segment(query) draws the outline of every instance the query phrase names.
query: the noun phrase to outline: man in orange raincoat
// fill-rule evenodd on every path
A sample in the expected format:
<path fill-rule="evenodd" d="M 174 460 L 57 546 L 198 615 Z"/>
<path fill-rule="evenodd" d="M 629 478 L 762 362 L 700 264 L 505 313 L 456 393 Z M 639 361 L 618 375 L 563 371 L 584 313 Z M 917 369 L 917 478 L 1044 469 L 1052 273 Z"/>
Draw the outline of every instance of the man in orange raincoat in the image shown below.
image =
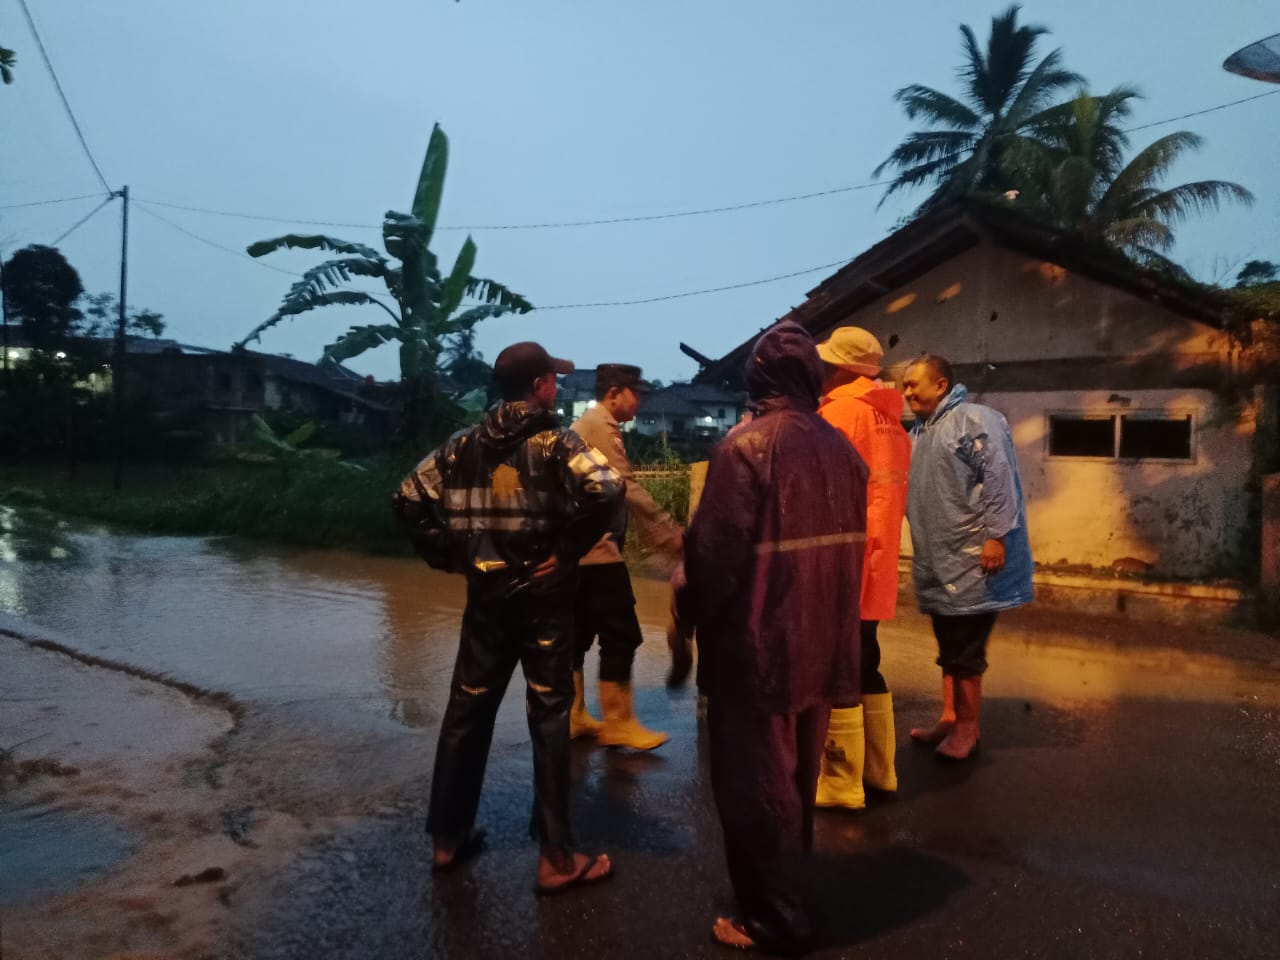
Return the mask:
<path fill-rule="evenodd" d="M 902 425 L 903 396 L 877 379 L 882 369 L 883 349 L 875 336 L 860 327 L 840 327 L 816 349 L 826 365 L 825 394 L 817 412 L 849 439 L 868 467 L 867 506 L 867 544 L 861 594 L 861 702 L 835 703 L 829 724 L 816 801 L 819 807 L 865 808 L 865 785 L 884 792 L 896 792 L 895 739 L 892 696 L 879 669 L 881 655 L 877 637 L 878 622 L 895 617 L 901 532 L 906 504 L 911 453 L 910 439 Z"/>

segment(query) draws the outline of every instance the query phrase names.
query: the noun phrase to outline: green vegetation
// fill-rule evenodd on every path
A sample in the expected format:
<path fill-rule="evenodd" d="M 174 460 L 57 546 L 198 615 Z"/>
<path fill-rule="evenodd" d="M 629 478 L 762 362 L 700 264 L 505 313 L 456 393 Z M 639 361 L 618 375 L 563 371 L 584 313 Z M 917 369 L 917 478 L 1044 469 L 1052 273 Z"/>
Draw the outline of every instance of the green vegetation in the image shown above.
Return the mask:
<path fill-rule="evenodd" d="M 108 445 L 116 439 L 110 384 L 113 351 L 111 343 L 119 318 L 118 302 L 113 294 L 85 295 L 79 274 L 56 248 L 34 244 L 16 251 L 1 268 L 0 288 L 4 298 L 4 320 L 0 347 L 6 359 L 0 372 L 0 448 L 9 456 L 65 456 L 68 469 L 74 471 L 82 458 L 110 456 Z M 126 397 L 121 412 L 119 443 L 130 456 L 146 450 L 166 456 L 190 445 L 187 438 L 177 436 L 172 426 L 165 430 L 162 416 L 137 395 Z M 125 330 L 159 336 L 165 328 L 163 317 L 154 311 L 128 309 Z M 15 327 L 33 350 L 19 362 L 8 355 Z"/>
<path fill-rule="evenodd" d="M 390 507 L 391 495 L 413 466 L 411 458 L 384 458 L 363 463 L 356 471 L 332 460 L 297 460 L 285 479 L 279 463 L 252 464 L 240 461 L 197 467 L 134 466 L 129 469 L 129 484 L 125 492 L 113 492 L 110 469 L 104 465 L 85 465 L 73 481 L 56 465 L 0 468 L 0 504 L 43 508 L 53 512 L 118 525 L 144 533 L 194 535 L 233 535 L 307 547 L 352 549 L 378 553 L 411 554 L 410 546 L 393 518 Z M 688 481 L 662 478 L 644 483 L 661 505 L 683 522 L 688 506 Z"/>
<path fill-rule="evenodd" d="M 1123 87 L 1098 97 L 1085 92 L 1082 77 L 1064 68 L 1059 49 L 1037 59 L 1037 45 L 1047 28 L 1018 23 L 1019 8 L 1016 4 L 993 18 L 985 47 L 968 25 L 961 27 L 964 57 L 959 73 L 962 89 L 958 97 L 915 83 L 894 94 L 909 119 L 923 121 L 930 128 L 910 133 L 875 172 L 896 171 L 885 195 L 927 184 L 933 191 L 916 212 L 918 216 L 948 201 L 977 197 L 1008 204 L 1040 220 L 1121 252 L 1138 263 L 1187 280 L 1186 272 L 1166 257 L 1174 242 L 1173 225 L 1228 201 L 1252 204 L 1253 195 L 1232 181 L 1207 180 L 1167 187 L 1162 183 L 1176 160 L 1201 146 L 1201 137 L 1183 130 L 1161 137 L 1126 160 L 1130 143 L 1120 124 L 1129 118 L 1137 91 Z M 1069 87 L 1081 88 L 1075 97 L 1061 102 L 1059 95 Z"/>
<path fill-rule="evenodd" d="M 249 462 L 274 463 L 280 467 L 282 481 L 287 485 L 292 471 L 316 461 L 330 461 L 348 470 L 364 470 L 361 466 L 351 463 L 339 463 L 342 451 L 332 448 L 316 447 L 308 445 L 315 435 L 317 427 L 315 421 L 307 421 L 284 436 L 279 436 L 263 418 L 254 413 L 250 418 L 255 430 L 254 449 L 238 452 L 238 458 Z"/>
<path fill-rule="evenodd" d="M 447 278 L 441 272 L 436 255 L 430 248 L 442 197 L 448 158 L 448 139 L 437 123 L 433 130 L 409 214 L 387 211 L 383 224 L 383 245 L 390 259 L 368 246 L 323 235 L 290 234 L 250 245 L 247 253 L 257 258 L 285 248 L 318 249 L 343 255 L 310 268 L 289 290 L 277 311 L 235 346 L 242 348 L 281 321 L 323 306 L 375 305 L 385 311 L 393 322 L 355 326 L 324 349 L 323 361 L 340 363 L 393 340 L 399 344 L 401 433 L 405 442 L 420 442 L 434 429 L 440 398 L 434 386 L 442 355 L 450 341 L 454 341 L 449 360 L 452 369 L 470 357 L 473 341 L 467 338 L 479 321 L 511 312 L 527 313 L 533 305 L 498 282 L 472 275 L 478 248 L 468 235 Z M 341 287 L 362 276 L 382 280 L 394 305 L 364 291 Z"/>
<path fill-rule="evenodd" d="M 1120 125 L 1131 116 L 1132 102 L 1139 97 L 1135 90 L 1120 88 L 1100 97 L 1081 92 L 1071 101 L 1043 111 L 1034 124 L 1033 135 L 1014 143 L 1004 158 L 1009 183 L 1019 184 L 1017 206 L 1045 221 L 1126 253 L 1135 262 L 1185 276 L 1185 272 L 1165 256 L 1174 244 L 1172 225 L 1228 201 L 1252 205 L 1253 194 L 1233 182 L 1212 180 L 1191 182 L 1164 189 L 1159 185 L 1173 164 L 1184 154 L 1200 149 L 1202 138 L 1185 130 L 1164 135 L 1125 161 L 1130 142 Z"/>
<path fill-rule="evenodd" d="M 364 471 L 351 471 L 333 463 L 313 462 L 283 480 L 277 465 L 228 464 L 195 468 L 131 467 L 129 486 L 125 492 L 113 493 L 109 469 L 97 466 L 83 468 L 74 482 L 54 467 L 34 467 L 0 469 L 0 502 L 13 506 L 36 506 L 58 513 L 117 524 L 146 533 L 201 535 L 235 535 L 303 546 L 345 548 L 384 553 L 408 553 L 408 546 L 390 514 L 390 496 L 411 465 L 388 460 L 368 465 Z"/>
<path fill-rule="evenodd" d="M 890 168 L 898 172 L 885 194 L 932 183 L 936 188 L 922 209 L 979 192 L 999 194 L 1006 190 L 1002 157 L 1012 143 L 1022 138 L 1059 91 L 1082 82 L 1082 77 L 1063 68 L 1059 49 L 1036 61 L 1036 42 L 1049 31 L 1041 26 L 1018 24 L 1018 5 L 993 18 L 985 49 L 967 24 L 960 27 L 965 55 L 959 74 L 964 88 L 959 98 L 923 85 L 913 84 L 898 90 L 894 96 L 910 120 L 923 120 L 932 128 L 911 133 L 874 172 L 877 177 Z"/>

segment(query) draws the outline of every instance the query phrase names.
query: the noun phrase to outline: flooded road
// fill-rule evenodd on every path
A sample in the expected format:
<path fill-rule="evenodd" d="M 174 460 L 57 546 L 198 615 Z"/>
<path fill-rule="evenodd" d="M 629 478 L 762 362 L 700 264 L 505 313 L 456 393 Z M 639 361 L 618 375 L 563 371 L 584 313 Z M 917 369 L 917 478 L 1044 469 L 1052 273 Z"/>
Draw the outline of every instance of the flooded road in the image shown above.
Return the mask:
<path fill-rule="evenodd" d="M 490 851 L 456 877 L 430 875 L 422 826 L 436 729 L 445 702 L 463 596 L 461 579 L 437 574 L 415 560 L 281 549 L 229 540 L 138 537 L 34 514 L 0 510 L 0 612 L 56 634 L 81 653 L 234 696 L 244 713 L 207 732 L 202 759 L 173 762 L 172 776 L 138 792 L 187 811 L 173 830 L 194 853 L 159 870 L 143 856 L 84 890 L 110 909 L 114 884 L 124 884 L 154 929 L 98 918 L 120 928 L 99 952 L 182 948 L 188 955 L 251 960 L 331 956 L 355 958 L 701 956 L 713 912 L 727 908 L 727 887 L 692 691 L 664 689 L 666 586 L 638 580 L 636 590 L 646 641 L 637 661 L 637 709 L 646 722 L 673 735 L 656 754 L 635 756 L 574 745 L 574 822 L 581 841 L 616 855 L 618 880 L 579 898 L 540 904 L 529 894 L 535 851 L 526 837 L 531 772 L 520 680 L 514 679 L 499 718 L 480 816 L 490 832 Z M 860 816 L 825 815 L 818 826 L 818 899 L 825 905 L 824 956 L 1271 957 L 1280 928 L 1271 906 L 1280 895 L 1280 644 L 1255 634 L 1170 628 L 1032 610 L 1002 618 L 992 644 L 980 762 L 945 768 L 908 744 L 906 729 L 936 711 L 935 651 L 928 624 L 906 604 L 896 622 L 883 625 L 884 667 L 898 705 L 900 795 Z M 226 875 L 203 890 L 184 887 L 182 907 L 164 908 L 177 875 L 216 868 Z M 34 932 L 70 913 L 23 905 L 22 928 Z M 134 813 L 126 801 L 118 821 L 131 829 L 153 814 Z M 53 957 L 3 941 L 7 956 Z M 103 725 L 132 709 L 103 703 Z M 158 720 L 129 720 L 141 742 Z M 185 741 L 164 756 L 188 756 L 195 749 Z"/>
<path fill-rule="evenodd" d="M 454 632 L 464 589 L 459 579 L 435 574 L 420 563 L 350 554 L 282 550 L 228 539 L 138 537 L 4 509 L 0 514 L 0 563 L 0 610 L 74 638 L 88 653 L 145 666 L 256 703 L 275 705 L 331 702 L 420 726 L 433 683 L 452 668 L 452 651 L 443 645 L 424 644 L 424 638 Z"/>

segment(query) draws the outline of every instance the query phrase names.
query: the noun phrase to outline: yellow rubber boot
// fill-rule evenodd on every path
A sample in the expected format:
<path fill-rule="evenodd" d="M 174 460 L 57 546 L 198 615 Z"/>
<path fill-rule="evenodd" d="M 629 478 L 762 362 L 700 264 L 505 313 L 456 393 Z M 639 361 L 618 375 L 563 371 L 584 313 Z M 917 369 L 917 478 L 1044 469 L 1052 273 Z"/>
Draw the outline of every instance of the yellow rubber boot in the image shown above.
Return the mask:
<path fill-rule="evenodd" d="M 602 727 L 596 736 L 598 743 L 605 746 L 622 747 L 638 750 L 651 750 L 664 744 L 670 738 L 667 734 L 645 728 L 636 718 L 634 713 L 633 692 L 631 684 L 601 680 L 599 684 L 600 699 L 604 718 Z"/>
<path fill-rule="evenodd" d="M 867 786 L 883 792 L 896 792 L 898 785 L 895 768 L 896 736 L 891 692 L 880 694 L 863 694 L 862 699 L 863 720 L 865 739 L 865 758 L 862 782 Z"/>
<path fill-rule="evenodd" d="M 585 686 L 584 675 L 582 671 L 574 671 L 573 675 L 575 696 L 570 715 L 570 729 L 571 739 L 577 739 L 597 736 L 602 727 L 602 723 L 590 715 L 586 707 L 584 694 Z"/>
<path fill-rule="evenodd" d="M 863 709 L 861 705 L 857 707 L 832 709 L 816 794 L 816 806 L 825 808 L 840 807 L 852 810 L 865 809 L 865 793 L 863 785 L 865 747 Z"/>

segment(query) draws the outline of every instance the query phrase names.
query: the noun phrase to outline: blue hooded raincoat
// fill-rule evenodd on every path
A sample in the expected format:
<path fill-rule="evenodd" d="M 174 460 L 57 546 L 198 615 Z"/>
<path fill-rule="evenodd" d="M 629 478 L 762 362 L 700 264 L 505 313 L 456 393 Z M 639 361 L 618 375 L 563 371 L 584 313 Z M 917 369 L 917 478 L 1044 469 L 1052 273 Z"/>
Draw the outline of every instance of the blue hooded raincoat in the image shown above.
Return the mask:
<path fill-rule="evenodd" d="M 910 431 L 913 444 L 907 510 L 913 549 L 913 580 L 921 612 L 952 616 L 1000 611 L 1031 602 L 1033 563 L 1029 543 L 1023 494 L 1011 433 L 1005 418 L 992 408 L 967 402 L 967 389 L 957 383 L 926 422 L 918 419 Z M 981 570 L 980 557 L 984 541 L 1004 537 L 1005 565 L 998 573 L 987 575 Z"/>

